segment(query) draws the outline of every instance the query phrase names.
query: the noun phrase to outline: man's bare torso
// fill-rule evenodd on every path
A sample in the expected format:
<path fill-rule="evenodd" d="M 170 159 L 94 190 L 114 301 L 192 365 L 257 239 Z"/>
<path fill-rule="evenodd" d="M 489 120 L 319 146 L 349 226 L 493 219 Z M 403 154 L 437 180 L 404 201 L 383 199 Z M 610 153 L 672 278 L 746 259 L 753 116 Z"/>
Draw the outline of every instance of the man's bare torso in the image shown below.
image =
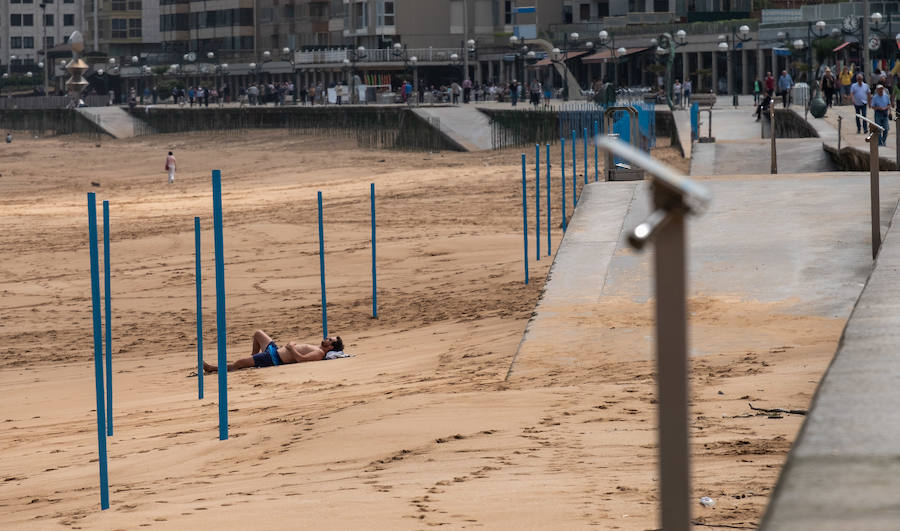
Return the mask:
<path fill-rule="evenodd" d="M 325 354 L 319 347 L 308 344 L 299 344 L 291 342 L 284 346 L 278 348 L 277 352 L 282 363 L 294 363 L 304 361 L 314 361 L 314 358 L 323 359 Z"/>

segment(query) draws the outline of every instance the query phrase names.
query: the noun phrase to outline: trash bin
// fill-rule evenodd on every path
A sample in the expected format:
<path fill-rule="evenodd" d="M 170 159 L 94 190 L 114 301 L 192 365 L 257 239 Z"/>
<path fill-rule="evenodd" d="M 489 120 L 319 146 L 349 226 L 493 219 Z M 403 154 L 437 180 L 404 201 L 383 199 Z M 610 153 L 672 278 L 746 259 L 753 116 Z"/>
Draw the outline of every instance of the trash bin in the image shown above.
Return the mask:
<path fill-rule="evenodd" d="M 791 91 L 792 104 L 806 107 L 809 101 L 810 95 L 809 86 L 805 83 L 796 83 Z"/>

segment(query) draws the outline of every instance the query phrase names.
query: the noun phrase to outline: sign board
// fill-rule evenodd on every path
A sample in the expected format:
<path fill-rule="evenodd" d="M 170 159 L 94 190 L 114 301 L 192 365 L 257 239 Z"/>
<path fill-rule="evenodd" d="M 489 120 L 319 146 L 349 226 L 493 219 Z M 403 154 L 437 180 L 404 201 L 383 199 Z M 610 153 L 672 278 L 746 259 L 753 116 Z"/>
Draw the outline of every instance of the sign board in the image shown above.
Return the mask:
<path fill-rule="evenodd" d="M 518 7 L 515 9 L 516 13 L 535 13 L 536 11 L 536 7 Z"/>
<path fill-rule="evenodd" d="M 518 25 L 514 27 L 514 34 L 522 39 L 537 39 L 537 28 L 535 24 L 530 24 L 528 25 Z"/>

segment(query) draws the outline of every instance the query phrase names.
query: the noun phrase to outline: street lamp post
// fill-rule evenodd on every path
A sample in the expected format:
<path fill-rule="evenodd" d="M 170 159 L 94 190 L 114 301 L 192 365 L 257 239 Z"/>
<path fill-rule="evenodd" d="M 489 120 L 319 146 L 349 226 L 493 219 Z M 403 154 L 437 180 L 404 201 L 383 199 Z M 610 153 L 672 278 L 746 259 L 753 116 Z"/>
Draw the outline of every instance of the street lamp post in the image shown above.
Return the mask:
<path fill-rule="evenodd" d="M 349 66 L 348 86 L 350 87 L 350 103 L 358 103 L 358 97 L 355 79 L 356 75 L 356 63 L 368 57 L 364 46 L 359 46 L 358 48 L 347 50 L 347 58 L 344 59 L 344 64 Z"/>
<path fill-rule="evenodd" d="M 40 49 L 43 49 L 44 62 L 39 62 L 39 66 L 43 68 L 44 72 L 43 82 L 44 86 L 43 88 L 45 97 L 47 95 L 49 90 L 48 77 L 48 70 L 42 66 L 45 64 L 51 64 L 48 60 L 47 39 L 46 35 L 47 27 L 47 21 L 45 12 L 46 8 L 46 2 L 41 2 L 39 5 L 41 12 L 42 36 L 42 41 Z"/>
<path fill-rule="evenodd" d="M 686 38 L 688 34 L 683 30 L 678 30 L 673 38 L 670 33 L 661 33 L 656 40 L 657 48 L 657 54 L 661 56 L 667 56 L 665 88 L 667 104 L 674 110 L 672 91 L 672 70 L 675 58 L 676 49 L 687 44 Z M 716 80 L 713 81 L 715 87 Z"/>
<path fill-rule="evenodd" d="M 474 61 L 476 75 L 474 81 L 480 84 L 481 80 L 481 68 L 477 58 L 477 41 L 474 39 L 468 39 L 466 42 L 466 57 L 467 61 Z M 465 78 L 469 78 L 468 64 L 466 67 Z"/>
<path fill-rule="evenodd" d="M 4 79 L 8 81 L 11 79 L 11 66 L 13 61 L 17 59 L 17 55 L 10 55 L 9 60 L 7 64 L 7 71 L 4 76 Z M 7 89 L 7 98 L 11 100 L 12 94 L 11 85 Z"/>
<path fill-rule="evenodd" d="M 752 37 L 749 36 L 750 29 L 746 24 L 739 27 L 732 26 L 732 30 L 730 40 L 722 35 L 719 36 L 720 40 L 725 37 L 725 41 L 718 44 L 718 48 L 727 52 L 727 69 L 728 87 L 732 94 L 733 98 L 733 106 L 738 107 L 738 93 L 734 77 L 734 69 L 735 65 L 734 56 L 734 52 L 743 46 L 743 43 L 751 41 Z"/>
<path fill-rule="evenodd" d="M 394 43 L 391 52 L 392 55 L 403 61 L 405 70 L 413 69 L 413 81 L 412 94 L 418 105 L 418 96 L 419 92 L 417 72 L 417 66 L 418 60 L 416 56 L 409 56 L 406 46 L 400 43 Z M 407 105 L 412 105 L 412 98 L 407 98 Z"/>
<path fill-rule="evenodd" d="M 578 33 L 574 32 L 570 34 L 564 34 L 564 46 L 562 52 L 563 57 L 562 62 L 563 88 L 563 101 L 569 101 L 568 67 L 567 63 L 570 46 L 569 47 L 570 42 L 574 45 L 578 43 L 580 36 Z"/>
<path fill-rule="evenodd" d="M 292 49 L 288 47 L 284 47 L 281 51 L 282 59 L 287 58 L 287 59 L 291 66 L 291 84 L 293 85 L 292 98 L 294 104 L 296 104 L 299 90 L 299 75 L 296 70 L 295 57 Z"/>
<path fill-rule="evenodd" d="M 598 34 L 598 41 L 597 48 L 609 50 L 612 58 L 612 83 L 614 88 L 618 88 L 617 77 L 617 71 L 618 57 L 626 54 L 627 50 L 623 47 L 616 49 L 615 46 L 614 40 L 606 30 L 601 30 Z"/>
<path fill-rule="evenodd" d="M 881 13 L 875 12 L 870 17 L 870 31 L 871 35 L 867 44 L 870 50 L 877 51 L 881 49 L 883 44 L 882 39 L 886 39 L 892 32 L 892 23 L 890 14 L 887 17 L 887 22 L 883 23 L 883 17 Z"/>

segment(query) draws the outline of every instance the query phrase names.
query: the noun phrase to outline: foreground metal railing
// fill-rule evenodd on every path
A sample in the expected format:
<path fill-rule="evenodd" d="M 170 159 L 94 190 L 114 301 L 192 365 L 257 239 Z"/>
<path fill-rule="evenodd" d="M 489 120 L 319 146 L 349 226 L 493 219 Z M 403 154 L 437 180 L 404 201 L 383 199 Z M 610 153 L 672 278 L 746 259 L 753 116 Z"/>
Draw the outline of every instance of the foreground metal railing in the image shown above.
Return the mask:
<path fill-rule="evenodd" d="M 623 142 L 606 137 L 597 137 L 597 146 L 643 168 L 652 179 L 651 186 L 654 210 L 646 220 L 635 228 L 628 238 L 630 245 L 639 250 L 651 241 L 655 244 L 654 263 L 656 294 L 656 356 L 657 360 L 659 457 L 661 505 L 661 528 L 667 531 L 686 531 L 691 527 L 689 426 L 688 419 L 688 401 L 686 251 L 685 216 L 704 212 L 712 197 L 708 190 L 653 159 L 647 154 Z"/>

